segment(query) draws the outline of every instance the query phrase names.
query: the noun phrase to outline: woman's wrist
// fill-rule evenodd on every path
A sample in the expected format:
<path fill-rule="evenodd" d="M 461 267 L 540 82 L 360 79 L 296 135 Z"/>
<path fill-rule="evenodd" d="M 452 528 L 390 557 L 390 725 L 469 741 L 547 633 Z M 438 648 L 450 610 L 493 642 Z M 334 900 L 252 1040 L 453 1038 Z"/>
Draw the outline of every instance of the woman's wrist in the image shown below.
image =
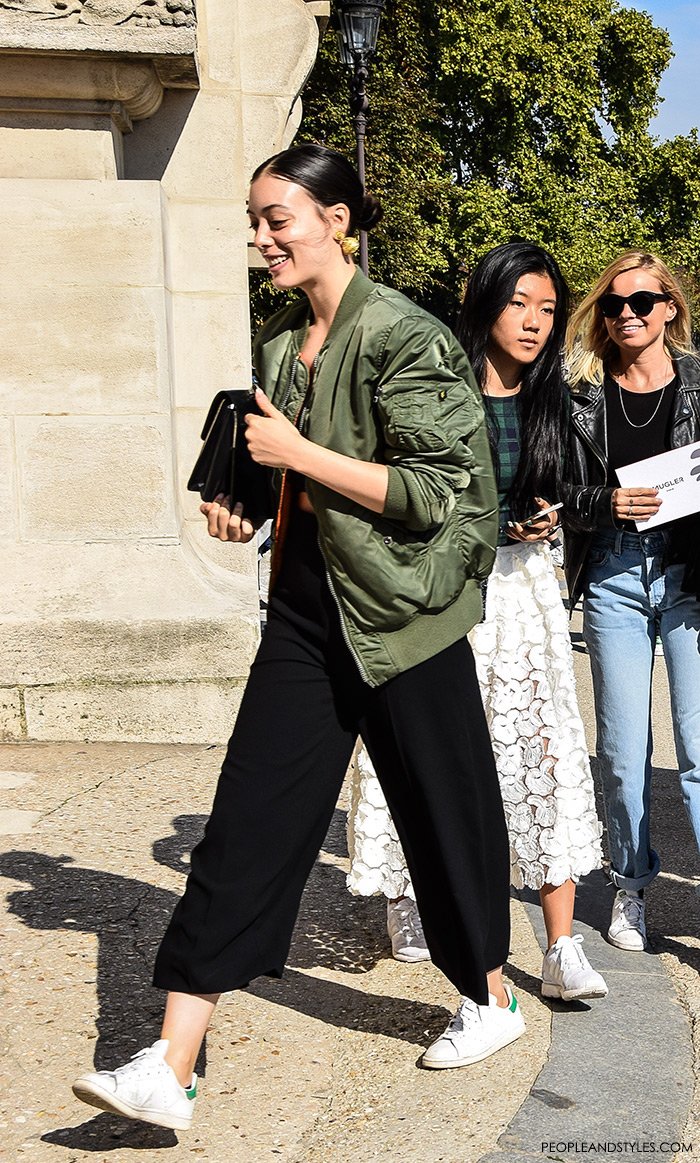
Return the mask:
<path fill-rule="evenodd" d="M 382 463 L 365 462 L 314 443 L 306 438 L 302 438 L 303 443 L 299 447 L 299 453 L 294 455 L 294 463 L 289 465 L 293 470 L 361 504 L 377 513 L 383 512 L 388 488 L 388 467 Z"/>
<path fill-rule="evenodd" d="M 292 448 L 292 452 L 287 467 L 291 470 L 303 476 L 308 476 L 315 480 L 319 467 L 319 463 L 326 449 L 298 433 L 298 440 Z"/>

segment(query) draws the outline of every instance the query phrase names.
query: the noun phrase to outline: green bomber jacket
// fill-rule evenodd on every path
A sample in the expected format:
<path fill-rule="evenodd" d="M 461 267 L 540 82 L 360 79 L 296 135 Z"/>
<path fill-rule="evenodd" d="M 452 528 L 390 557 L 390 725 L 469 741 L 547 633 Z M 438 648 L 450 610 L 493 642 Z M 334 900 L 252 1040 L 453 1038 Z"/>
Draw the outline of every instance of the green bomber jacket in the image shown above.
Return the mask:
<path fill-rule="evenodd" d="M 305 375 L 298 375 L 298 357 L 309 322 L 309 305 L 306 298 L 290 304 L 265 323 L 254 341 L 254 361 L 259 382 L 272 401 L 291 420 L 300 422 L 304 435 L 320 445 L 361 460 L 387 463 L 389 480 L 385 507 L 381 516 L 311 479 L 306 485 L 318 522 L 319 542 L 348 645 L 365 682 L 375 687 L 443 650 L 466 634 L 481 617 L 480 584 L 493 565 L 498 523 L 497 495 L 480 394 L 466 355 L 448 328 L 396 291 L 366 279 L 358 270 L 349 283 L 316 363 L 312 392 L 305 397 Z M 278 504 L 285 474 L 273 473 Z"/>

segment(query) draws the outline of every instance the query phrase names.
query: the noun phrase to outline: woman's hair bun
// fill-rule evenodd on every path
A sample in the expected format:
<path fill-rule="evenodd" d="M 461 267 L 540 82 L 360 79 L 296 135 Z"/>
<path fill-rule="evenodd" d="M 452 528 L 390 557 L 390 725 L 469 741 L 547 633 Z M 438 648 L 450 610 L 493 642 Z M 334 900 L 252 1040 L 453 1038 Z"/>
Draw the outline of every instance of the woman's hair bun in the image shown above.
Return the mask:
<path fill-rule="evenodd" d="M 359 229 L 367 231 L 371 229 L 380 221 L 383 216 L 383 210 L 380 202 L 374 195 L 366 193 L 364 196 L 360 220 L 357 225 Z"/>
<path fill-rule="evenodd" d="M 297 183 L 302 186 L 319 205 L 326 208 L 341 203 L 346 204 L 350 212 L 349 234 L 359 230 L 369 230 L 381 220 L 383 213 L 380 202 L 373 195 L 365 193 L 356 170 L 344 155 L 327 147 L 313 142 L 296 145 L 269 158 L 256 169 L 251 179 L 254 183 L 264 172 Z"/>

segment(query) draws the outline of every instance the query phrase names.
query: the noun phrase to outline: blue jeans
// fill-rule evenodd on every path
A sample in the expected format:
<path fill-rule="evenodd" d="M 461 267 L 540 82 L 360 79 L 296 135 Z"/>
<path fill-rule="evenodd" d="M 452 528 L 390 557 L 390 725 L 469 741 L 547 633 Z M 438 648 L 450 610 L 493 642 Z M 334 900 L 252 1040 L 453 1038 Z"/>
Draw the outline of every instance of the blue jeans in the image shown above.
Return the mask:
<path fill-rule="evenodd" d="M 684 803 L 700 850 L 700 601 L 680 589 L 684 565 L 663 566 L 667 535 L 662 530 L 641 534 L 613 531 L 596 534 L 588 557 L 584 595 L 584 634 L 591 661 L 596 711 L 598 760 L 603 785 L 612 879 L 619 888 L 643 889 L 659 872 L 659 859 L 650 842 L 649 816 L 652 766 L 651 682 L 656 634 L 661 636 L 669 681 L 674 738 Z"/>

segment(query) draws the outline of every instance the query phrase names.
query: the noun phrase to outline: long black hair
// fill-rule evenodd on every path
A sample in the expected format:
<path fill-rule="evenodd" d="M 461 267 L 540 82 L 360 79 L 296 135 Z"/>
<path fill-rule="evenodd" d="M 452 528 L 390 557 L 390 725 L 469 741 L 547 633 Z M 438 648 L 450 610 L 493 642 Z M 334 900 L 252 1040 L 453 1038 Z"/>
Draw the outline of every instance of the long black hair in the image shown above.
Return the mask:
<path fill-rule="evenodd" d="M 492 327 L 510 302 L 519 280 L 526 274 L 548 275 L 554 287 L 556 298 L 552 331 L 546 344 L 533 363 L 524 367 L 520 390 L 517 396 L 521 435 L 521 448 L 517 472 L 508 496 L 513 518 L 522 520 L 536 510 L 535 496 L 545 497 L 549 502 L 558 501 L 564 472 L 569 411 L 568 394 L 563 375 L 562 352 L 569 310 L 569 289 L 555 259 L 544 249 L 526 241 L 515 241 L 496 247 L 483 256 L 470 277 L 455 329 L 457 336 L 467 353 L 482 391 L 486 385 L 488 343 Z M 498 425 L 488 399 L 484 397 L 489 436 L 497 472 Z"/>
<path fill-rule="evenodd" d="M 269 158 L 258 167 L 251 178 L 252 183 L 265 172 L 301 185 L 322 208 L 342 203 L 348 207 L 350 214 L 349 233 L 353 233 L 356 229 L 369 230 L 381 219 L 383 213 L 378 198 L 366 193 L 354 168 L 342 154 L 325 146 L 314 143 L 304 143 L 292 147 Z"/>

